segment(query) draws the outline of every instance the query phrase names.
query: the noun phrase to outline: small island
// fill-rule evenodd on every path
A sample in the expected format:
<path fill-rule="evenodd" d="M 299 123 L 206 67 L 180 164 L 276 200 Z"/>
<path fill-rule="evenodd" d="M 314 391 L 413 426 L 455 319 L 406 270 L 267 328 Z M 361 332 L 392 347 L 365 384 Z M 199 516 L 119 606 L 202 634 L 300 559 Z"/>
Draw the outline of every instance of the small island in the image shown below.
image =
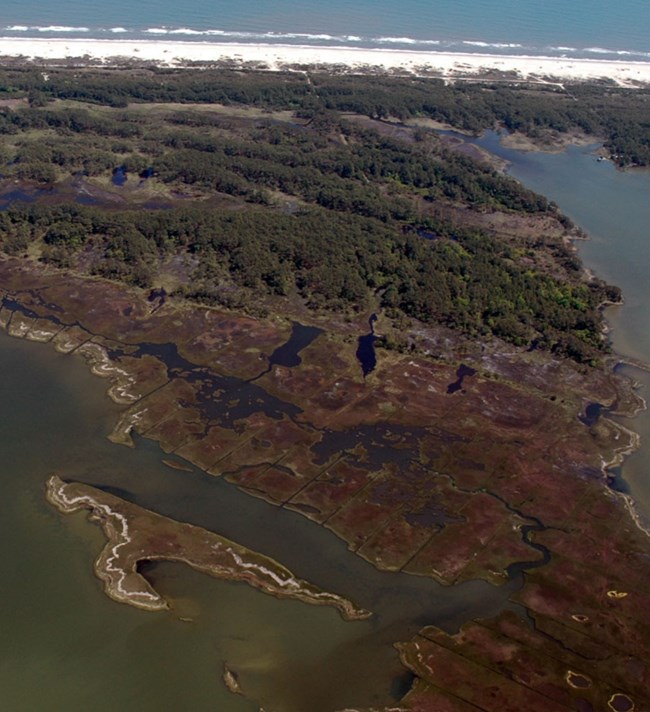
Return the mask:
<path fill-rule="evenodd" d="M 47 499 L 64 514 L 86 509 L 90 518 L 100 524 L 108 540 L 106 546 L 95 563 L 96 575 L 104 582 L 106 594 L 115 600 L 149 610 L 168 609 L 168 604 L 137 571 L 139 562 L 163 560 L 182 562 L 208 575 L 235 581 L 243 581 L 271 595 L 283 598 L 293 598 L 315 605 L 331 605 L 337 608 L 346 620 L 361 620 L 372 614 L 356 607 L 351 602 L 333 594 L 322 591 L 307 582 L 298 579 L 284 567 L 269 558 L 249 550 L 214 533 L 191 525 L 179 523 L 122 500 L 112 495 L 79 483 L 66 483 L 53 474 L 47 482 Z"/>

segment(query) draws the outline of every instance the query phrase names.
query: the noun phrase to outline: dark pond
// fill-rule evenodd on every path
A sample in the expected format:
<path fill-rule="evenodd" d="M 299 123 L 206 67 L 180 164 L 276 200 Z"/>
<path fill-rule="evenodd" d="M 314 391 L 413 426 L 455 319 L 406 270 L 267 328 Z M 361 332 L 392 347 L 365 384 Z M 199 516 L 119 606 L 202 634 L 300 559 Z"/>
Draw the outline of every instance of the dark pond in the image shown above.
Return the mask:
<path fill-rule="evenodd" d="M 269 370 L 274 365 L 278 365 L 290 368 L 298 366 L 301 362 L 300 352 L 314 341 L 323 331 L 322 329 L 293 322 L 292 325 L 292 332 L 288 340 L 274 351 L 269 358 Z"/>
<path fill-rule="evenodd" d="M 6 209 L 14 203 L 30 203 L 34 202 L 39 198 L 52 192 L 48 189 L 40 188 L 29 188 L 23 189 L 17 188 L 0 194 L 0 210 Z"/>
<path fill-rule="evenodd" d="M 617 712 L 631 712 L 634 708 L 634 704 L 632 700 L 626 695 L 621 693 L 617 693 L 613 695 L 609 703 L 613 710 Z"/>
<path fill-rule="evenodd" d="M 441 237 L 436 233 L 432 231 L 423 228 L 417 229 L 417 235 L 422 238 L 427 240 L 434 241 L 439 239 Z"/>
<path fill-rule="evenodd" d="M 466 377 L 472 376 L 476 374 L 476 370 L 462 363 L 457 370 L 456 374 L 458 379 L 447 386 L 447 394 L 452 394 L 462 389 L 463 382 Z"/>
<path fill-rule="evenodd" d="M 579 416 L 579 420 L 588 427 L 590 427 L 596 424 L 605 408 L 602 404 L 596 402 L 592 402 L 587 405 L 583 414 Z"/>
<path fill-rule="evenodd" d="M 361 366 L 364 378 L 376 368 L 376 356 L 374 344 L 376 337 L 374 330 L 374 324 L 377 320 L 377 314 L 372 314 L 369 320 L 370 332 L 367 334 L 358 338 L 358 347 L 356 352 L 356 356 Z"/>
<path fill-rule="evenodd" d="M 125 166 L 119 166 L 113 170 L 112 181 L 113 185 L 118 186 L 122 186 L 126 183 L 127 179 L 127 172 Z"/>

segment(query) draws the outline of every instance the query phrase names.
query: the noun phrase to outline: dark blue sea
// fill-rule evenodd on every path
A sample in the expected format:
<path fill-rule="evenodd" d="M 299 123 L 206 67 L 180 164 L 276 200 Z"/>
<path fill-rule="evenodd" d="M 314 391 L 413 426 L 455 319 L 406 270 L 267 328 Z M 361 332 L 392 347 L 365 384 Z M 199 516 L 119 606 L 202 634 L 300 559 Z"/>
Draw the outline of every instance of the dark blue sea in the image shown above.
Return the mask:
<path fill-rule="evenodd" d="M 50 3 L 39 0 L 1 0 L 0 5 L 0 37 L 77 37 L 133 39 L 165 38 L 183 40 L 343 46 L 534 55 L 605 58 L 647 61 L 650 57 L 650 0 L 571 0 L 400 0 L 328 0 L 302 0 L 188 0 L 180 3 L 174 0 L 115 0 L 101 3 L 94 0 L 60 0 Z"/>

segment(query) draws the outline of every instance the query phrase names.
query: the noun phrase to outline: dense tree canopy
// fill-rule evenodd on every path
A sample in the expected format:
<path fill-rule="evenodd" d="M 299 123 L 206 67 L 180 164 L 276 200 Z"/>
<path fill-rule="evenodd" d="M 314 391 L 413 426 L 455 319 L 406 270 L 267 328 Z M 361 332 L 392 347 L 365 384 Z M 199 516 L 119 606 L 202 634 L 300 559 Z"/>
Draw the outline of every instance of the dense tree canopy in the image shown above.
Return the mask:
<path fill-rule="evenodd" d="M 380 306 L 396 317 L 404 315 L 483 337 L 491 334 L 523 346 L 534 345 L 589 362 L 604 349 L 599 303 L 619 296 L 615 289 L 584 278 L 574 253 L 558 232 L 515 238 L 481 227 L 480 221 L 450 219 L 449 210 L 465 215 L 500 212 L 571 226 L 552 204 L 489 166 L 453 149 L 431 129 L 397 130 L 375 121 L 357 121 L 358 115 L 403 117 L 424 115 L 474 130 L 497 122 L 531 133 L 541 126 L 599 131 L 603 127 L 584 106 L 598 101 L 614 108 L 623 94 L 599 88 L 578 103 L 562 95 L 472 85 L 452 88 L 434 80 L 314 75 L 310 84 L 303 75 L 204 70 L 193 72 L 166 70 L 72 72 L 54 69 L 47 80 L 32 70 L 2 70 L 5 94 L 28 92 L 29 102 L 0 109 L 0 155 L 8 178 L 42 186 L 33 205 L 16 202 L 0 214 L 1 249 L 10 254 L 30 253 L 47 262 L 145 286 L 151 285 L 164 265 L 179 258 L 186 267 L 176 293 L 201 302 L 249 308 L 260 294 L 299 298 L 314 309 L 358 310 Z M 610 110 L 612 137 L 626 121 L 637 127 L 636 149 L 642 144 L 645 128 L 633 115 L 645 95 L 640 94 L 617 119 Z M 184 102 L 212 102 L 249 104 L 255 111 L 242 113 L 185 105 Z M 111 178 L 117 170 L 130 180 L 126 193 L 114 194 Z"/>
<path fill-rule="evenodd" d="M 91 69 L 75 71 L 48 68 L 46 76 L 37 68 L 0 68 L 0 94 L 28 96 L 32 106 L 39 107 L 49 99 L 70 99 L 124 108 L 131 102 L 159 102 L 240 104 L 272 109 L 289 109 L 312 115 L 328 110 L 349 111 L 380 118 L 390 117 L 405 118 L 421 116 L 445 122 L 462 129 L 477 132 L 499 125 L 534 136 L 545 130 L 580 130 L 603 141 L 620 165 L 650 165 L 650 91 L 646 88 L 628 89 L 604 83 L 600 85 L 569 84 L 564 90 L 555 85 L 528 86 L 503 80 L 498 83 L 463 83 L 448 85 L 439 79 L 380 76 L 353 76 L 300 72 L 275 73 L 204 67 L 194 72 L 170 68 L 128 69 Z M 6 124 L 0 120 L 0 131 L 5 130 Z"/>

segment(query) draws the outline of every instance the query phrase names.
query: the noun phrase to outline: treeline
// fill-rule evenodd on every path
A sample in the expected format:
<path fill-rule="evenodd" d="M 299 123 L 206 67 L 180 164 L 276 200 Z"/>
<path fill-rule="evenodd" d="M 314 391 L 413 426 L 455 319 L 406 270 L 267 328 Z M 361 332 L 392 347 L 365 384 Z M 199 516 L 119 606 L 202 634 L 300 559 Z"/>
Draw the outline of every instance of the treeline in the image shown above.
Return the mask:
<path fill-rule="evenodd" d="M 617 299 L 618 291 L 599 283 L 588 285 L 576 279 L 559 279 L 519 263 L 512 249 L 496 238 L 476 230 L 454 229 L 428 221 L 428 240 L 412 230 L 396 230 L 375 219 L 312 208 L 291 216 L 258 208 L 236 213 L 196 206 L 165 211 L 112 211 L 80 206 L 15 206 L 0 214 L 0 232 L 5 252 L 23 251 L 34 239 L 44 241 L 43 260 L 148 287 L 160 264 L 172 255 L 185 255 L 194 272 L 179 294 L 206 303 L 241 307 L 256 301 L 260 291 L 278 295 L 298 294 L 314 309 L 363 309 L 378 296 L 389 313 L 402 313 L 429 323 L 441 323 L 479 337 L 491 333 L 519 345 L 535 344 L 579 361 L 590 361 L 606 348 L 600 336 L 601 318 L 597 307 L 606 298 Z"/>
<path fill-rule="evenodd" d="M 31 68 L 0 68 L 0 83 L 6 93 L 27 93 L 31 103 L 38 105 L 51 98 L 76 100 L 123 108 L 133 101 L 149 102 L 214 103 L 253 105 L 270 108 L 298 108 L 312 91 L 304 76 L 298 73 L 241 71 L 218 69 L 177 70 L 152 67 L 146 70 L 128 69 L 91 69 L 85 70 L 47 69 L 45 76 L 42 70 Z"/>
<path fill-rule="evenodd" d="M 619 165 L 650 165 L 650 92 L 647 88 L 629 89 L 607 85 L 569 85 L 565 90 L 551 86 L 534 88 L 500 83 L 463 83 L 448 85 L 437 79 L 378 76 L 352 76 L 317 73 L 276 73 L 203 68 L 191 71 L 155 68 L 147 70 L 90 69 L 79 71 L 48 69 L 45 79 L 42 72 L 32 68 L 0 69 L 0 85 L 5 96 L 28 96 L 33 105 L 41 105 L 51 99 L 70 99 L 123 108 L 131 102 L 215 103 L 253 105 L 270 109 L 289 109 L 307 116 L 317 116 L 324 110 L 351 111 L 377 118 L 395 117 L 399 118 L 426 117 L 445 122 L 462 129 L 477 132 L 499 125 L 535 137 L 541 132 L 579 130 L 604 141 Z"/>

